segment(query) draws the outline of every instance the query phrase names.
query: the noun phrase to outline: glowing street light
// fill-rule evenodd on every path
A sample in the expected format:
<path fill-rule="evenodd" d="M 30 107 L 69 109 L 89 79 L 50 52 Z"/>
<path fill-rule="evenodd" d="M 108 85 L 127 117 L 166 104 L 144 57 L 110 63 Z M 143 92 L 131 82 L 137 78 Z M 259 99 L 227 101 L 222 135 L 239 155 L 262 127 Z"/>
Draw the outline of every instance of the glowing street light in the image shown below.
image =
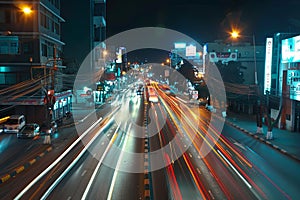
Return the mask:
<path fill-rule="evenodd" d="M 253 44 L 253 49 L 254 63 L 255 79 L 255 85 L 258 85 L 257 71 L 256 56 L 256 48 L 255 35 L 253 34 L 252 36 L 240 35 L 238 30 L 234 30 L 230 33 L 231 35 L 231 37 L 235 39 L 241 37 L 245 37 L 252 38 Z"/>
<path fill-rule="evenodd" d="M 231 37 L 234 38 L 238 38 L 239 36 L 239 32 L 235 30 L 234 29 L 231 33 Z"/>
<path fill-rule="evenodd" d="M 31 8 L 26 6 L 27 7 L 23 7 L 22 10 L 24 14 L 29 15 L 32 13 L 32 9 Z"/>
<path fill-rule="evenodd" d="M 103 53 L 104 57 L 105 56 L 108 54 L 107 50 L 104 50 Z"/>
<path fill-rule="evenodd" d="M 256 113 L 257 123 L 257 133 L 261 133 L 263 132 L 262 125 L 262 115 L 261 110 L 262 112 L 261 105 L 259 94 L 258 79 L 257 74 L 256 57 L 256 47 L 255 36 L 254 34 L 251 36 L 239 35 L 239 31 L 238 30 L 234 30 L 230 33 L 231 35 L 231 37 L 235 39 L 239 37 L 246 37 L 250 38 L 252 37 L 253 45 L 254 63 L 255 80 L 256 92 L 258 96 L 257 101 L 258 108 L 258 112 Z"/>
<path fill-rule="evenodd" d="M 105 51 L 104 49 L 102 53 L 103 55 L 103 59 L 105 67 L 106 67 L 106 62 L 108 54 L 108 52 L 105 48 Z"/>

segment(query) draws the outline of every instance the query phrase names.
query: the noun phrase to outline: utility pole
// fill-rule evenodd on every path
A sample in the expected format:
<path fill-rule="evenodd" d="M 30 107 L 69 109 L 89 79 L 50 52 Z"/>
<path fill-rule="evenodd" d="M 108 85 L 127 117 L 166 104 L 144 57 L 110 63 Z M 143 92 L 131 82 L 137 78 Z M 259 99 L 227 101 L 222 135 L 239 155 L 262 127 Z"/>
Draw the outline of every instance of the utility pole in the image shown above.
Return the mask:
<path fill-rule="evenodd" d="M 53 50 L 53 66 L 51 70 L 51 75 L 52 83 L 51 81 L 52 85 L 51 83 L 51 89 L 55 90 L 55 73 L 54 73 L 57 69 L 57 55 L 56 57 L 57 52 L 56 45 L 54 45 Z"/>
<path fill-rule="evenodd" d="M 50 88 L 48 87 L 47 86 L 47 91 L 45 95 L 44 102 L 44 103 L 46 106 L 46 125 L 48 129 L 52 131 L 51 124 L 51 122 L 53 118 L 53 111 L 54 105 L 56 101 L 55 95 L 55 72 L 57 69 L 57 55 L 56 57 L 57 52 L 56 45 L 54 45 L 53 48 L 53 60 L 48 60 L 45 67 L 47 67 L 47 63 L 51 61 L 53 62 L 53 66 L 50 68 L 51 84 Z M 45 136 L 44 144 L 51 144 L 51 140 L 50 133 L 46 133 L 48 134 Z"/>
<path fill-rule="evenodd" d="M 262 121 L 263 114 L 262 107 L 262 103 L 260 97 L 260 91 L 258 83 L 257 68 L 256 50 L 256 45 L 255 36 L 253 33 L 252 37 L 253 43 L 253 47 L 254 65 L 254 78 L 257 97 L 257 111 L 256 115 L 257 125 L 257 129 L 256 133 L 263 134 Z"/>

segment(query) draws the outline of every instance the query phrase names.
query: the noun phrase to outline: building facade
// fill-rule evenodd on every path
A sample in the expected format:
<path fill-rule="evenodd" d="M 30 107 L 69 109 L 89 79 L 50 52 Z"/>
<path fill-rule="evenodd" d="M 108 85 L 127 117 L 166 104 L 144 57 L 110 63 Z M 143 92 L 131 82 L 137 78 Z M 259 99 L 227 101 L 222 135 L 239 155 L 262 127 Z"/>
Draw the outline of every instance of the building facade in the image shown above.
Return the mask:
<path fill-rule="evenodd" d="M 30 1 L 0 1 L 0 87 L 4 88 L 32 78 L 40 77 L 49 75 L 55 59 L 61 57 L 62 47 L 64 44 L 61 40 L 61 23 L 65 21 L 60 15 L 60 0 L 34 0 Z M 44 70 L 31 70 L 40 68 Z"/>
<path fill-rule="evenodd" d="M 278 97 L 279 105 L 277 109 L 271 109 L 271 115 L 274 119 L 276 117 L 279 111 L 279 107 L 282 107 L 282 110 L 279 122 L 278 127 L 292 131 L 300 132 L 300 33 L 276 33 L 272 38 L 274 42 L 273 48 L 272 65 L 272 74 L 271 89 L 270 93 Z"/>
<path fill-rule="evenodd" d="M 74 68 L 70 73 L 76 74 L 81 65 L 85 62 L 89 65 L 90 70 L 93 72 L 99 70 L 104 69 L 105 61 L 105 54 L 104 54 L 106 47 L 105 43 L 106 35 L 106 0 L 88 0 L 76 2 L 76 5 L 70 6 L 74 2 L 70 0 L 63 0 L 62 3 L 62 12 L 66 22 L 63 27 L 63 32 L 62 37 L 66 44 L 64 47 L 64 56 L 65 65 L 69 68 Z"/>
<path fill-rule="evenodd" d="M 242 74 L 243 83 L 233 83 L 228 84 L 225 80 L 224 83 L 226 88 L 227 96 L 227 108 L 232 111 L 245 113 L 252 114 L 256 112 L 256 108 L 258 92 L 254 91 L 257 86 L 261 92 L 264 82 L 265 49 L 265 45 L 258 44 L 246 42 L 225 43 L 225 42 L 221 40 L 217 40 L 217 41 L 206 44 L 207 54 L 206 62 L 211 63 L 221 63 L 225 66 L 223 70 L 226 70 L 226 65 L 230 62 L 239 62 L 238 72 L 231 76 L 237 76 Z M 241 80 L 238 78 L 234 77 L 233 80 Z"/>
<path fill-rule="evenodd" d="M 243 67 L 241 70 L 243 72 L 245 81 L 244 80 L 244 84 L 250 85 L 251 84 L 255 84 L 255 70 L 257 73 L 257 80 L 259 85 L 263 85 L 265 57 L 265 45 L 258 44 L 254 44 L 242 42 L 230 43 L 225 43 L 222 41 L 216 41 L 211 43 L 207 43 L 207 49 L 209 57 L 210 62 L 216 62 L 226 60 L 228 54 L 229 57 L 231 52 L 232 56 L 234 52 L 237 57 L 232 58 L 231 61 L 240 62 Z M 220 57 L 216 60 L 210 58 L 212 52 L 216 53 Z"/>
<path fill-rule="evenodd" d="M 48 120 L 57 120 L 66 114 L 64 113 L 71 110 L 72 93 L 69 91 L 61 92 L 62 82 L 60 78 L 61 72 L 62 49 L 65 44 L 61 39 L 61 26 L 65 21 L 60 14 L 60 0 L 47 0 L 15 1 L 0 1 L 0 87 L 1 91 L 0 110 L 0 115 L 5 116 L 13 114 L 24 114 L 28 123 L 33 122 L 41 124 Z M 54 101 L 50 104 L 45 102 L 49 91 L 53 91 Z M 52 118 L 49 118 L 49 108 L 51 107 Z"/>

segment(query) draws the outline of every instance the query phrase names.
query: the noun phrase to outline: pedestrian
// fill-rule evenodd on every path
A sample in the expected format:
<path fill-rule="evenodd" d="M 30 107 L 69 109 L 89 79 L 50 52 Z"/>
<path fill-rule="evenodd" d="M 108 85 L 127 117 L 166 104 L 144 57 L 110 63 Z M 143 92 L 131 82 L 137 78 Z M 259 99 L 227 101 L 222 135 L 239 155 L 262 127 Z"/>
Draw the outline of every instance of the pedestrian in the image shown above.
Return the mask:
<path fill-rule="evenodd" d="M 47 132 L 45 136 L 44 143 L 45 144 L 51 144 L 51 136 L 49 132 Z"/>
<path fill-rule="evenodd" d="M 267 131 L 266 139 L 268 140 L 272 140 L 273 138 L 273 136 L 272 131 Z"/>

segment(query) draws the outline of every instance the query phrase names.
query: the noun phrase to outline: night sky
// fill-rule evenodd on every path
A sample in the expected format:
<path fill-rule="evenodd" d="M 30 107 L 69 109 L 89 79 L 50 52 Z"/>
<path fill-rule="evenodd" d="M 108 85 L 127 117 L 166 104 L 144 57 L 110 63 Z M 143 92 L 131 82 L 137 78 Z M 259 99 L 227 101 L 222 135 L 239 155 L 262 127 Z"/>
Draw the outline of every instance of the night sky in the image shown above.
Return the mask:
<path fill-rule="evenodd" d="M 228 36 L 227 32 L 234 26 L 241 28 L 243 33 L 247 35 L 255 34 L 258 42 L 264 42 L 266 36 L 271 36 L 277 32 L 286 32 L 295 31 L 300 29 L 300 14 L 299 10 L 300 4 L 300 0 L 131 0 L 127 1 L 121 0 L 107 0 L 107 35 L 111 36 L 122 31 L 134 28 L 147 26 L 162 27 L 177 30 L 193 38 L 199 42 L 210 42 L 216 39 L 223 39 Z"/>
<path fill-rule="evenodd" d="M 107 30 L 107 37 L 110 37 L 120 32 L 135 28 L 146 27 L 162 27 L 175 30 L 191 37 L 201 44 L 219 39 L 225 40 L 229 38 L 229 32 L 233 26 L 241 29 L 241 34 L 248 35 L 255 35 L 257 44 L 263 45 L 266 37 L 272 36 L 278 32 L 300 32 L 300 0 L 130 0 L 126 1 L 122 0 L 107 0 L 107 10 L 106 14 Z M 67 20 L 63 25 L 64 38 L 66 42 L 76 42 L 75 48 L 73 44 L 71 55 L 76 51 L 80 52 L 79 55 L 85 55 L 83 44 L 88 42 L 87 38 L 81 38 L 88 31 L 81 27 L 86 27 L 83 25 L 89 22 L 82 20 L 82 15 L 88 15 L 88 9 L 85 0 L 62 0 L 62 17 Z"/>

